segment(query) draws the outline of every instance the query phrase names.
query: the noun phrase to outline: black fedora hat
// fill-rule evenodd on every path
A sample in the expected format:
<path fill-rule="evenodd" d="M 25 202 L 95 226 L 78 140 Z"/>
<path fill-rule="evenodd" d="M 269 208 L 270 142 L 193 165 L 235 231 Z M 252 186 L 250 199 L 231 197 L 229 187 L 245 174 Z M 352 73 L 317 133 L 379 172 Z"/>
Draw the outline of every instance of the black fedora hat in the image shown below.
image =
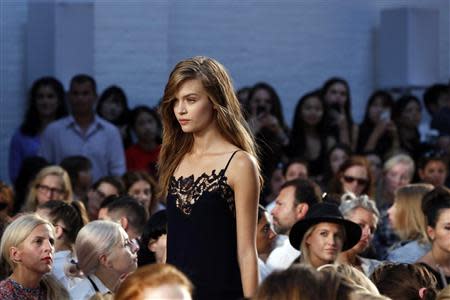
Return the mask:
<path fill-rule="evenodd" d="M 345 239 L 342 250 L 343 251 L 350 249 L 358 243 L 361 237 L 362 231 L 359 225 L 351 221 L 344 219 L 337 205 L 330 203 L 323 202 L 311 206 L 304 219 L 301 220 L 294 224 L 290 232 L 289 237 L 290 243 L 295 249 L 300 250 L 300 245 L 307 230 L 312 226 L 322 222 L 333 223 L 343 225 L 345 232 Z"/>

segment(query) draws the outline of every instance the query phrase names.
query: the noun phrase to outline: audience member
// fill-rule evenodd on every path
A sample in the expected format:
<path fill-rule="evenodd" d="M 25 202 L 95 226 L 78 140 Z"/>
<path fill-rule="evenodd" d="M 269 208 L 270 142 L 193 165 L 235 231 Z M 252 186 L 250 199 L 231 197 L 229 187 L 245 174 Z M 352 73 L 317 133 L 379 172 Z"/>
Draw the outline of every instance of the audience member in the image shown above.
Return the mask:
<path fill-rule="evenodd" d="M 374 244 L 378 258 L 383 259 L 387 256 L 386 250 L 398 241 L 398 238 L 394 232 L 389 222 L 387 210 L 394 203 L 395 190 L 410 183 L 413 177 L 415 170 L 415 164 L 411 157 L 405 154 L 397 154 L 388 159 L 384 164 L 383 169 L 383 178 L 376 196 L 376 200 L 380 213 L 380 223 L 374 239 Z"/>
<path fill-rule="evenodd" d="M 273 249 L 274 244 L 274 240 L 276 235 L 272 228 L 269 214 L 262 205 L 259 205 L 258 210 L 258 221 L 256 239 L 256 246 L 258 255 L 259 275 L 259 283 L 272 271 L 265 264 L 269 255 Z"/>
<path fill-rule="evenodd" d="M 422 209 L 426 217 L 427 223 L 427 233 L 431 243 L 431 250 L 417 261 L 424 264 L 426 268 L 434 274 L 438 282 L 439 289 L 442 289 L 450 283 L 450 250 L 448 234 L 448 225 L 450 222 L 450 191 L 446 188 L 442 187 L 438 187 L 425 195 L 422 202 Z"/>
<path fill-rule="evenodd" d="M 53 264 L 55 231 L 51 223 L 33 214 L 26 214 L 19 217 L 6 227 L 1 239 L 0 248 L 2 256 L 2 260 L 6 261 L 13 272 L 8 278 L 0 282 L 0 298 L 4 300 L 29 299 L 47 299 L 52 300 L 69 299 L 69 295 L 63 286 L 53 277 L 47 273 L 51 271 Z"/>
<path fill-rule="evenodd" d="M 98 291 L 103 294 L 108 293 L 114 293 L 119 285 L 122 279 L 135 270 L 137 266 L 136 246 L 130 241 L 126 232 L 119 224 L 109 221 L 103 221 L 97 220 L 89 223 L 80 230 L 77 236 L 75 244 L 75 252 L 78 262 L 74 262 L 70 264 L 70 276 L 83 277 L 83 279 L 69 291 L 73 300 L 87 300 Z"/>
<path fill-rule="evenodd" d="M 161 138 L 162 124 L 157 111 L 146 106 L 138 106 L 132 110 L 130 118 L 130 126 L 137 138 L 137 142 L 126 149 L 126 162 L 128 171 L 144 171 L 155 177 L 157 176 L 157 172 L 156 165 L 158 158 L 162 139 Z"/>
<path fill-rule="evenodd" d="M 267 192 L 266 190 L 266 195 L 264 196 L 264 200 L 263 202 L 261 198 L 260 204 L 262 201 L 262 204 L 266 205 L 268 210 L 271 211 L 275 205 L 275 200 L 279 193 L 282 186 L 286 181 L 284 176 L 283 173 L 282 165 L 280 162 L 275 169 L 273 171 L 270 177 L 270 182 Z"/>
<path fill-rule="evenodd" d="M 4 182 L 0 181 L 0 218 L 1 218 L 8 221 L 9 219 L 12 215 L 14 203 L 14 193 L 12 188 L 4 183 Z"/>
<path fill-rule="evenodd" d="M 74 194 L 74 200 L 81 200 L 85 198 L 89 189 L 92 184 L 92 164 L 88 158 L 80 155 L 70 156 L 65 158 L 61 161 L 60 166 L 65 169 L 69 176 Z"/>
<path fill-rule="evenodd" d="M 308 163 L 304 160 L 296 158 L 292 159 L 290 159 L 285 165 L 283 171 L 284 177 L 286 181 L 288 181 L 293 180 L 298 178 L 301 179 L 305 179 L 309 178 L 309 167 Z"/>
<path fill-rule="evenodd" d="M 383 159 L 377 153 L 373 151 L 363 153 L 365 157 L 369 163 L 373 181 L 375 184 L 375 189 L 377 189 L 379 184 L 381 180 L 382 174 Z"/>
<path fill-rule="evenodd" d="M 51 200 L 57 200 L 69 203 L 73 200 L 73 193 L 69 177 L 66 171 L 59 166 L 47 166 L 41 170 L 31 184 L 26 200 L 24 210 L 30 212 L 34 212 L 37 206 Z"/>
<path fill-rule="evenodd" d="M 123 147 L 119 131 L 115 126 L 97 116 L 94 111 L 94 107 L 97 97 L 95 80 L 91 77 L 87 75 L 76 75 L 71 80 L 68 98 L 71 110 L 71 115 L 49 124 L 43 133 L 39 153 L 50 162 L 54 164 L 59 164 L 66 156 L 81 155 L 87 156 L 92 164 L 92 171 L 93 179 L 98 180 L 101 176 L 112 175 L 121 176 L 125 171 L 125 160 Z"/>
<path fill-rule="evenodd" d="M 290 136 L 290 142 L 288 148 L 288 153 L 290 157 L 300 157 L 306 160 L 310 168 L 311 176 L 315 177 L 323 174 L 324 162 L 328 149 L 335 143 L 334 139 L 326 135 L 325 106 L 321 96 L 320 91 L 313 91 L 302 96 L 298 102 L 295 110 L 294 119 Z"/>
<path fill-rule="evenodd" d="M 379 216 L 380 218 L 379 212 L 374 201 L 370 199 L 367 195 L 362 195 L 357 197 L 352 194 L 348 193 L 342 196 L 341 203 L 339 208 L 344 218 L 349 220 L 357 224 L 361 227 L 362 232 L 360 240 L 354 247 L 341 253 L 338 257 L 338 262 L 351 265 L 361 271 L 367 276 L 370 276 L 374 270 L 380 263 L 380 261 L 363 257 L 364 253 L 370 248 L 378 224 Z"/>
<path fill-rule="evenodd" d="M 371 278 L 381 294 L 396 300 L 434 300 L 437 294 L 436 287 L 436 277 L 428 271 L 425 267 L 418 264 L 398 264 L 390 263 L 381 265 L 372 275 Z"/>
<path fill-rule="evenodd" d="M 38 206 L 36 212 L 39 216 L 53 224 L 55 230 L 54 241 L 55 255 L 54 253 L 52 273 L 59 282 L 69 289 L 78 282 L 77 280 L 68 278 L 65 273 L 65 265 L 73 259 L 74 259 L 73 249 L 78 231 L 85 225 L 78 207 L 74 204 L 68 204 L 61 201 L 51 200 Z"/>
<path fill-rule="evenodd" d="M 126 232 L 129 238 L 133 242 L 138 243 L 133 240 L 138 240 L 141 236 L 147 221 L 148 216 L 147 212 L 141 203 L 139 203 L 136 199 L 126 195 L 118 196 L 105 206 L 106 212 L 104 217 L 98 219 L 110 220 L 119 223 Z"/>
<path fill-rule="evenodd" d="M 369 163 L 364 156 L 355 155 L 343 162 L 335 176 L 330 183 L 331 189 L 330 187 L 329 194 L 337 195 L 338 200 L 345 193 L 349 192 L 359 196 L 363 194 L 373 197 L 373 181 Z"/>
<path fill-rule="evenodd" d="M 285 183 L 282 187 L 278 196 L 275 202 L 275 206 L 272 211 L 273 223 L 274 229 L 278 236 L 280 246 L 276 247 L 271 253 L 267 259 L 266 264 L 271 270 L 280 269 L 286 269 L 299 257 L 300 253 L 296 249 L 292 247 L 287 237 L 293 225 L 299 220 L 303 219 L 307 213 L 310 207 L 319 202 L 321 198 L 317 185 L 312 181 L 305 179 L 297 179 Z"/>
<path fill-rule="evenodd" d="M 423 96 L 424 103 L 426 108 L 428 112 L 432 118 L 430 124 L 431 128 L 439 131 L 440 136 L 450 135 L 450 89 L 447 85 L 441 84 L 434 84 L 428 88 L 425 92 Z"/>
<path fill-rule="evenodd" d="M 326 107 L 326 113 L 325 118 L 327 126 L 326 131 L 335 141 L 335 143 L 341 143 L 347 145 L 354 151 L 356 146 L 358 131 L 358 126 L 354 124 L 351 112 L 351 103 L 350 88 L 348 82 L 342 78 L 334 77 L 327 80 L 324 84 L 321 91 Z"/>
<path fill-rule="evenodd" d="M 180 271 L 173 266 L 168 264 L 158 264 L 160 263 L 140 268 L 135 272 L 126 278 L 115 295 L 115 300 L 157 300 L 161 299 L 182 300 L 191 300 L 194 287 L 188 278 Z"/>
<path fill-rule="evenodd" d="M 138 200 L 142 204 L 146 211 L 149 216 L 155 212 L 165 208 L 158 200 L 156 196 L 156 183 L 154 179 L 149 175 L 145 172 L 141 171 L 129 171 L 122 176 L 122 180 L 125 186 L 126 192 L 131 196 Z"/>
<path fill-rule="evenodd" d="M 331 181 L 336 175 L 341 165 L 352 155 L 352 151 L 349 146 L 342 144 L 336 144 L 329 150 L 326 157 L 325 166 L 325 170 L 321 182 L 321 186 L 325 192 L 328 190 Z"/>
<path fill-rule="evenodd" d="M 356 152 L 361 154 L 371 151 L 378 153 L 379 157 L 384 158 L 390 154 L 395 153 L 400 148 L 396 125 L 391 119 L 391 115 L 394 105 L 394 101 L 390 94 L 381 90 L 377 90 L 369 98 L 366 107 L 364 118 L 361 124 L 360 123 Z"/>
<path fill-rule="evenodd" d="M 144 228 L 142 236 L 140 240 L 140 248 L 138 252 L 138 266 L 143 266 L 148 264 L 157 263 L 165 263 L 167 255 L 167 217 L 166 210 L 161 210 L 152 215 L 147 222 Z"/>
<path fill-rule="evenodd" d="M 92 186 L 87 194 L 86 205 L 90 219 L 95 221 L 98 217 L 99 211 L 102 203 L 105 198 L 109 196 L 116 195 L 121 195 L 125 194 L 125 188 L 123 183 L 120 177 L 110 176 L 105 176 L 96 181 Z"/>
<path fill-rule="evenodd" d="M 41 134 L 49 123 L 60 118 L 67 116 L 67 109 L 65 103 L 65 93 L 63 85 L 56 79 L 52 77 L 42 77 L 33 82 L 32 86 L 29 92 L 27 107 L 23 121 L 20 127 L 14 134 L 10 142 L 9 155 L 9 174 L 11 182 L 15 182 L 19 173 L 22 163 L 25 158 L 37 155 L 41 140 Z"/>
<path fill-rule="evenodd" d="M 389 249 L 387 259 L 388 261 L 402 263 L 414 263 L 429 251 L 431 247 L 427 237 L 425 216 L 422 210 L 422 199 L 424 195 L 433 189 L 433 186 L 429 184 L 410 184 L 396 190 L 394 201 L 393 205 L 388 209 L 389 220 L 392 227 L 400 239 L 399 243 L 395 244 Z"/>
<path fill-rule="evenodd" d="M 106 88 L 100 96 L 97 103 L 96 107 L 96 111 L 99 116 L 113 124 L 118 128 L 121 135 L 124 148 L 128 147 L 132 143 L 132 139 L 130 130 L 128 126 L 128 120 L 130 113 L 128 105 L 128 101 L 125 93 L 122 88 L 115 85 L 113 85 Z"/>
<path fill-rule="evenodd" d="M 316 269 L 323 265 L 333 263 L 337 260 L 339 254 L 343 251 L 349 250 L 359 242 L 362 231 L 359 225 L 351 221 L 344 219 L 337 205 L 323 202 L 313 205 L 302 220 L 298 221 L 292 228 L 289 234 L 289 239 L 292 246 L 296 249 L 301 251 L 300 263 L 310 265 Z"/>
<path fill-rule="evenodd" d="M 448 175 L 448 162 L 444 156 L 440 156 L 436 154 L 428 156 L 424 156 L 419 160 L 418 169 L 418 176 L 422 182 L 431 184 L 436 187 L 439 186 L 444 186 L 446 179 Z"/>

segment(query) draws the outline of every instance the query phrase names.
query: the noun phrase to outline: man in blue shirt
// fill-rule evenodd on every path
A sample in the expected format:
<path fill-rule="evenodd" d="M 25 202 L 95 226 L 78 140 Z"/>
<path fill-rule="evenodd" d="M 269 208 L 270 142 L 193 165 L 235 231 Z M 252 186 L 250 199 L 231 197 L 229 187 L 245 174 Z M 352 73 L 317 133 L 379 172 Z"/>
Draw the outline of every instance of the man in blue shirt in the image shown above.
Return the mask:
<path fill-rule="evenodd" d="M 94 108 L 97 98 L 96 87 L 96 83 L 94 79 L 87 75 L 81 74 L 73 77 L 70 84 L 70 89 L 68 95 L 68 100 L 71 111 L 71 115 L 53 122 L 49 124 L 43 133 L 41 138 L 40 155 L 53 164 L 59 164 L 66 156 L 81 155 L 85 156 L 91 160 L 93 180 L 95 181 L 103 176 L 110 175 L 121 176 L 125 171 L 125 164 L 124 151 L 119 130 L 115 126 L 104 120 L 95 114 Z"/>

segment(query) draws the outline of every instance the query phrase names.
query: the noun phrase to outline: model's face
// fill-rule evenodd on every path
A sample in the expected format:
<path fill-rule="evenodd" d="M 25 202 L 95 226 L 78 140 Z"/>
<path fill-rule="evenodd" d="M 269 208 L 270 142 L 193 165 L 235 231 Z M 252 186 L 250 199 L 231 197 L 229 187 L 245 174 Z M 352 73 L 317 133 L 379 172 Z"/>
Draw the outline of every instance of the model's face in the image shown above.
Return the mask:
<path fill-rule="evenodd" d="M 147 181 L 143 180 L 138 180 L 140 181 L 135 182 L 129 189 L 128 193 L 135 198 L 147 209 L 149 209 L 152 199 L 152 193 L 151 186 Z"/>
<path fill-rule="evenodd" d="M 447 168 L 444 162 L 435 160 L 437 161 L 431 161 L 426 164 L 423 170 L 419 170 L 419 175 L 422 181 L 426 183 L 429 183 L 435 186 L 443 186 L 447 177 Z"/>
<path fill-rule="evenodd" d="M 344 192 L 351 192 L 358 196 L 362 194 L 365 188 L 367 187 L 369 178 L 368 177 L 368 172 L 363 166 L 355 165 L 346 169 L 343 173 L 340 179 Z"/>
<path fill-rule="evenodd" d="M 16 248 L 16 251 L 12 250 L 9 252 L 14 254 L 12 258 L 16 261 L 19 261 L 18 265 L 22 268 L 26 269 L 28 273 L 43 275 L 51 271 L 53 265 L 54 245 L 55 239 L 53 229 L 47 224 L 42 224 L 35 227 L 28 237 Z"/>
<path fill-rule="evenodd" d="M 346 86 L 342 83 L 337 82 L 330 86 L 328 90 L 325 95 L 325 100 L 327 104 L 333 106 L 333 105 L 337 105 L 341 107 L 344 107 L 348 97 L 348 92 Z"/>
<path fill-rule="evenodd" d="M 45 203 L 51 200 L 64 200 L 66 196 L 66 191 L 65 191 L 62 179 L 56 175 L 46 175 L 36 187 L 37 191 L 36 196 L 38 205 Z"/>
<path fill-rule="evenodd" d="M 301 163 L 293 163 L 291 164 L 290 164 L 286 171 L 286 181 L 288 181 L 293 180 L 298 178 L 303 179 L 307 179 L 308 177 L 308 171 L 305 165 Z"/>
<path fill-rule="evenodd" d="M 69 94 L 69 100 L 72 110 L 73 116 L 84 116 L 89 115 L 93 113 L 93 108 L 95 104 L 96 100 L 96 95 L 90 82 L 85 82 L 81 83 L 72 83 Z"/>
<path fill-rule="evenodd" d="M 292 226 L 296 223 L 297 219 L 297 214 L 295 204 L 295 186 L 289 186 L 282 189 L 279 194 L 275 201 L 275 206 L 271 213 L 273 217 L 273 223 L 275 231 L 279 234 L 287 234 L 290 230 Z"/>
<path fill-rule="evenodd" d="M 159 131 L 159 127 L 157 122 L 152 115 L 146 112 L 141 112 L 136 119 L 135 126 L 134 128 L 137 136 L 139 140 L 149 140 L 147 139 L 153 140 L 158 133 Z"/>
<path fill-rule="evenodd" d="M 431 239 L 433 244 L 433 248 L 436 247 L 445 252 L 450 254 L 450 209 L 442 209 L 438 218 L 435 229 L 428 226 L 428 233 Z"/>
<path fill-rule="evenodd" d="M 274 240 L 276 236 L 275 232 L 273 231 L 267 218 L 264 214 L 258 223 L 257 228 L 256 242 L 258 255 L 267 255 L 271 252 L 273 245 Z"/>
<path fill-rule="evenodd" d="M 115 121 L 123 112 L 125 108 L 123 106 L 121 102 L 116 96 L 112 95 L 111 96 L 105 99 L 102 104 L 100 108 L 100 113 L 106 120 L 111 121 Z"/>
<path fill-rule="evenodd" d="M 401 122 L 404 126 L 412 128 L 415 128 L 419 126 L 421 119 L 421 112 L 420 107 L 418 103 L 414 101 L 410 101 L 405 107 L 401 114 L 400 113 Z"/>
<path fill-rule="evenodd" d="M 51 118 L 55 117 L 58 106 L 58 100 L 57 95 L 53 88 L 49 85 L 44 85 L 37 89 L 36 102 L 37 112 L 41 118 Z"/>
<path fill-rule="evenodd" d="M 315 97 L 311 97 L 304 100 L 304 104 L 302 106 L 301 113 L 301 117 L 304 121 L 306 125 L 311 126 L 317 126 L 320 122 L 322 119 L 324 110 L 322 104 L 322 103 L 319 98 Z"/>
<path fill-rule="evenodd" d="M 388 108 L 383 105 L 383 100 L 381 97 L 377 97 L 372 103 L 370 107 L 369 106 L 368 116 L 370 120 L 371 121 L 376 124 L 379 120 L 380 122 L 380 117 L 383 111 L 384 111 Z"/>
<path fill-rule="evenodd" d="M 348 220 L 352 221 L 360 226 L 362 230 L 362 234 L 359 242 L 352 248 L 356 253 L 360 253 L 367 249 L 372 241 L 376 230 L 377 229 L 378 219 L 375 214 L 361 207 L 358 207 L 351 212 L 347 218 Z"/>
<path fill-rule="evenodd" d="M 346 152 L 341 149 L 337 148 L 330 154 L 330 164 L 333 174 L 336 174 L 338 171 L 343 162 L 349 158 L 349 157 L 346 153 Z"/>
<path fill-rule="evenodd" d="M 111 253 L 108 255 L 109 267 L 117 273 L 120 274 L 127 274 L 134 271 L 137 267 L 137 254 L 138 248 L 133 242 L 129 240 L 127 233 L 121 228 L 120 228 L 122 238 L 120 242 L 116 245 L 114 247 Z"/>
<path fill-rule="evenodd" d="M 385 188 L 387 192 L 393 194 L 397 189 L 406 185 L 410 183 L 411 179 L 410 170 L 408 166 L 406 164 L 402 163 L 396 163 L 398 164 L 394 165 L 391 169 L 386 172 L 385 177 L 385 181 L 386 185 Z"/>
<path fill-rule="evenodd" d="M 305 243 L 309 250 L 310 254 L 310 258 L 312 263 L 315 268 L 325 264 L 333 263 L 342 249 L 344 241 L 344 234 L 342 226 L 334 223 L 327 223 L 323 222 L 316 225 L 314 229 L 310 235 L 306 239 Z"/>
<path fill-rule="evenodd" d="M 213 104 L 210 100 L 200 80 L 196 79 L 186 81 L 182 84 L 178 92 L 175 94 L 176 98 L 173 105 L 174 113 L 180 125 L 183 132 L 188 133 L 200 133 L 212 126 L 217 126 L 215 120 L 215 113 L 213 108 Z"/>
<path fill-rule="evenodd" d="M 254 92 L 251 99 L 250 100 L 250 106 L 251 114 L 253 115 L 257 115 L 259 111 L 263 111 L 267 113 L 270 113 L 272 109 L 272 102 L 270 93 L 266 90 L 262 88 L 261 88 Z"/>
<path fill-rule="evenodd" d="M 159 236 L 157 240 L 150 240 L 149 243 L 148 247 L 150 251 L 154 253 L 156 259 L 156 263 L 164 263 L 166 262 L 167 248 L 167 234 L 161 234 L 163 235 Z"/>

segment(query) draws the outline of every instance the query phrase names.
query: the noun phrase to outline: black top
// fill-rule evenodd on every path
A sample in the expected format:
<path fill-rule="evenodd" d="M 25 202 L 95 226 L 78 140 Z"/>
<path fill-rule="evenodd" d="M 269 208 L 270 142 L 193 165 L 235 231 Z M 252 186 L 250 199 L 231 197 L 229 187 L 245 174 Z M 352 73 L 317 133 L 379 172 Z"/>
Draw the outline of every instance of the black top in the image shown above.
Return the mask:
<path fill-rule="evenodd" d="M 167 262 L 175 266 L 187 275 L 194 285 L 194 299 L 242 299 L 243 293 L 237 254 L 237 242 L 234 192 L 227 183 L 226 170 L 236 151 L 231 156 L 226 166 L 217 173 L 215 169 L 209 174 L 204 173 L 195 180 L 193 175 L 185 178 L 181 177 L 177 179 L 172 176 L 169 186 L 167 201 L 168 232 L 167 239 Z"/>
<path fill-rule="evenodd" d="M 419 264 L 424 266 L 436 277 L 437 283 L 437 287 L 440 291 L 441 290 L 446 287 L 449 282 L 450 284 L 450 276 L 445 276 L 444 274 L 437 270 L 433 268 L 429 265 L 425 263 L 419 263 Z"/>

